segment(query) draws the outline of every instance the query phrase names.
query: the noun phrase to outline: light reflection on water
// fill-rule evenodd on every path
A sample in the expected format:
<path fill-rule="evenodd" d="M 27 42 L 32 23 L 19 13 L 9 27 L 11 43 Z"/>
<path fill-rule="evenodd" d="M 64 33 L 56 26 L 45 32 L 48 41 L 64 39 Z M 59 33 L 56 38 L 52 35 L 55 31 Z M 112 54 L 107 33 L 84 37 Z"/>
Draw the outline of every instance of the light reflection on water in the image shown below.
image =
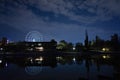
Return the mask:
<path fill-rule="evenodd" d="M 120 68 L 119 70 L 120 65 L 118 61 L 120 60 L 119 56 L 108 55 L 101 54 L 103 55 L 91 55 L 93 56 L 87 55 L 83 55 L 85 56 L 79 55 L 72 55 L 54 56 L 33 56 L 35 57 L 29 56 L 25 57 L 21 56 L 22 57 L 14 56 L 15 57 L 1 56 L 0 59 L 0 76 L 2 80 L 8 80 L 12 78 L 12 80 L 22 80 L 20 79 L 27 80 L 33 80 L 31 79 L 38 80 L 97 80 L 95 79 L 104 80 L 102 79 L 109 80 L 119 80 L 120 78 Z"/>

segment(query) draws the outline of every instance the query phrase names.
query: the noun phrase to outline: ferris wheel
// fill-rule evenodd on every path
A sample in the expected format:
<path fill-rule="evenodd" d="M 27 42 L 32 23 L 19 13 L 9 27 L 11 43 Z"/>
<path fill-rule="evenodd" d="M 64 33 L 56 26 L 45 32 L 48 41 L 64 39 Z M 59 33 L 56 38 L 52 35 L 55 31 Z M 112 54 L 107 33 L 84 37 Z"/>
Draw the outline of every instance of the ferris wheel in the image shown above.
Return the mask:
<path fill-rule="evenodd" d="M 37 31 L 31 31 L 28 33 L 27 34 L 25 37 L 25 41 L 30 42 L 39 42 L 43 41 L 43 38 L 42 34 Z"/>

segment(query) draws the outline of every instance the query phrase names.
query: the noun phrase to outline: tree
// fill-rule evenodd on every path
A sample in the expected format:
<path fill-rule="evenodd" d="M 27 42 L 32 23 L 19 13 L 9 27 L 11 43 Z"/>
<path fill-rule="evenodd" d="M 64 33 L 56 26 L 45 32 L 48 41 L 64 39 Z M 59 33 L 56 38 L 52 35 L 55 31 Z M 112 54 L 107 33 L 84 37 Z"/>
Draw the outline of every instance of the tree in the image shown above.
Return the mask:
<path fill-rule="evenodd" d="M 53 39 L 51 39 L 51 42 L 55 43 L 58 42 Z"/>
<path fill-rule="evenodd" d="M 57 46 L 57 49 L 63 51 L 73 51 L 73 44 L 74 43 L 70 42 L 69 43 L 64 40 L 61 40 Z"/>
<path fill-rule="evenodd" d="M 67 51 L 73 51 L 73 44 L 71 42 L 67 44 Z"/>
<path fill-rule="evenodd" d="M 113 34 L 115 35 L 111 36 L 111 46 L 113 51 L 118 51 L 119 49 L 119 41 L 118 34 Z"/>
<path fill-rule="evenodd" d="M 67 50 L 67 42 L 65 40 L 61 40 L 57 46 L 57 49 L 60 50 L 64 51 Z"/>
<path fill-rule="evenodd" d="M 57 45 L 57 40 L 56 42 L 53 38 L 50 42 L 54 44 L 52 45 Z"/>
<path fill-rule="evenodd" d="M 78 42 L 77 44 L 76 42 L 75 49 L 78 53 L 79 52 L 83 50 L 83 44 Z"/>
<path fill-rule="evenodd" d="M 89 43 L 88 38 L 88 34 L 86 29 L 85 36 L 85 42 L 84 40 L 86 50 L 88 50 Z"/>

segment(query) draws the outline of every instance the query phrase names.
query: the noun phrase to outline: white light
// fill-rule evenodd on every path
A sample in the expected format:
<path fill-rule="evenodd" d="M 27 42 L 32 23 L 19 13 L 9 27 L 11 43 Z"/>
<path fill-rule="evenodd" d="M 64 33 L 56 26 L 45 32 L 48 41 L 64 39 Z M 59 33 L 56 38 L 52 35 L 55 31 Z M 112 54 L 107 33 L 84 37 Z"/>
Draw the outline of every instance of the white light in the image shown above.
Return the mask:
<path fill-rule="evenodd" d="M 105 55 L 101 57 L 103 57 L 105 60 L 106 56 Z"/>
<path fill-rule="evenodd" d="M 42 47 L 37 47 L 35 48 L 39 51 L 43 51 L 45 49 Z"/>
<path fill-rule="evenodd" d="M 31 62 L 34 62 L 32 61 L 34 60 L 30 59 Z"/>
<path fill-rule="evenodd" d="M 102 48 L 102 51 L 109 51 L 109 48 Z"/>
<path fill-rule="evenodd" d="M 2 60 L 0 60 L 0 63 L 2 63 Z"/>
<path fill-rule="evenodd" d="M 62 60 L 64 58 L 57 56 L 59 57 L 56 57 L 57 60 Z"/>
<path fill-rule="evenodd" d="M 6 62 L 5 66 L 7 67 L 8 65 Z"/>
<path fill-rule="evenodd" d="M 3 49 L 4 48 L 0 48 L 1 52 Z"/>
<path fill-rule="evenodd" d="M 33 42 L 35 42 L 35 39 L 33 39 Z"/>
<path fill-rule="evenodd" d="M 73 59 L 74 63 L 76 60 L 74 57 Z"/>
<path fill-rule="evenodd" d="M 105 51 L 107 49 L 104 48 L 101 50 Z"/>
<path fill-rule="evenodd" d="M 74 50 L 77 48 L 73 47 L 73 51 Z"/>
<path fill-rule="evenodd" d="M 34 59 L 37 61 L 43 61 L 43 57 L 39 57 L 39 58 Z"/>
<path fill-rule="evenodd" d="M 101 56 L 105 59 L 107 59 L 111 57 L 108 55 L 105 55 Z"/>

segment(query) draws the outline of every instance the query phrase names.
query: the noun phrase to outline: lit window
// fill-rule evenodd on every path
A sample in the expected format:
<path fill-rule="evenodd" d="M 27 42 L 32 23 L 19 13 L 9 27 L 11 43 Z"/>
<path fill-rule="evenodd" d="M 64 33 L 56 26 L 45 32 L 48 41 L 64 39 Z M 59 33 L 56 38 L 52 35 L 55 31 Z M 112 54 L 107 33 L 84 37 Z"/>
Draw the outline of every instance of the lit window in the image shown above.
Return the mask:
<path fill-rule="evenodd" d="M 36 50 L 40 51 L 44 51 L 44 48 L 42 47 L 36 47 Z"/>
<path fill-rule="evenodd" d="M 103 59 L 109 59 L 110 57 L 110 55 L 103 55 L 103 57 L 102 55 Z"/>
<path fill-rule="evenodd" d="M 39 58 L 34 59 L 37 61 L 43 61 L 43 57 L 39 57 Z"/>
<path fill-rule="evenodd" d="M 109 48 L 102 48 L 102 51 L 109 51 Z"/>

